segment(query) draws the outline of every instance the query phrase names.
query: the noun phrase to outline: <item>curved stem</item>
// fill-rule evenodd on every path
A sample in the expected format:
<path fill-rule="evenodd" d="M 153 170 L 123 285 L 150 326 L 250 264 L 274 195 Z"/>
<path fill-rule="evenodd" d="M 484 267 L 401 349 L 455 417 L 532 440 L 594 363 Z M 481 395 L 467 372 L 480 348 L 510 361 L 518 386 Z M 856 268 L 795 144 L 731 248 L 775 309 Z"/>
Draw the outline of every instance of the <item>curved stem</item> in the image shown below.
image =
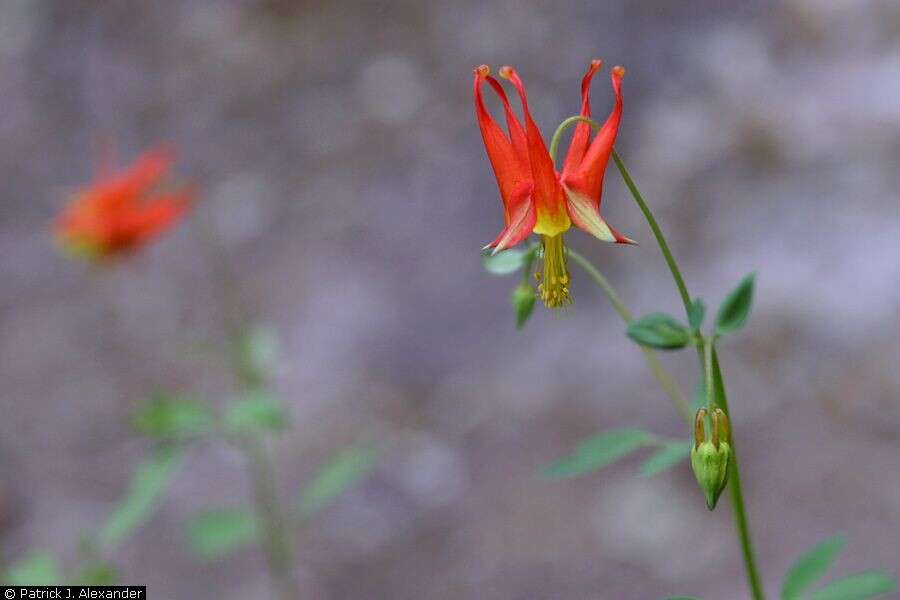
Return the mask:
<path fill-rule="evenodd" d="M 765 596 L 755 558 L 742 491 L 737 453 L 734 448 L 734 434 L 732 431 L 732 458 L 729 469 L 730 495 L 734 518 L 740 541 L 748 583 L 754 600 L 764 600 Z M 686 313 L 690 312 L 691 298 L 681 273 L 657 222 L 617 153 L 613 150 L 612 156 L 630 192 L 647 220 L 668 265 L 684 305 Z M 709 372 L 712 378 L 717 403 L 733 423 L 729 413 L 723 378 L 714 348 L 710 345 L 708 352 L 700 351 L 701 368 L 707 371 L 706 363 L 707 359 L 711 362 Z"/>
<path fill-rule="evenodd" d="M 684 421 L 689 422 L 691 417 L 689 404 L 677 384 L 664 369 L 652 349 L 640 346 L 649 369 L 670 398 L 675 409 Z M 609 300 L 617 313 L 627 325 L 632 321 L 632 316 L 611 284 L 588 259 L 576 251 L 568 249 L 568 256 L 583 269 L 598 287 L 602 290 Z"/>
<path fill-rule="evenodd" d="M 686 311 L 690 312 L 691 298 L 676 261 L 655 218 L 637 188 L 617 152 L 613 148 L 612 157 L 625 183 L 646 219 L 662 252 L 677 287 Z"/>
<path fill-rule="evenodd" d="M 551 139 L 549 150 L 550 157 L 555 164 L 556 160 L 556 156 L 561 136 L 564 131 L 573 125 L 579 122 L 584 122 L 590 124 L 594 129 L 598 129 L 602 126 L 597 122 L 589 118 L 577 115 L 566 119 L 558 126 Z"/>

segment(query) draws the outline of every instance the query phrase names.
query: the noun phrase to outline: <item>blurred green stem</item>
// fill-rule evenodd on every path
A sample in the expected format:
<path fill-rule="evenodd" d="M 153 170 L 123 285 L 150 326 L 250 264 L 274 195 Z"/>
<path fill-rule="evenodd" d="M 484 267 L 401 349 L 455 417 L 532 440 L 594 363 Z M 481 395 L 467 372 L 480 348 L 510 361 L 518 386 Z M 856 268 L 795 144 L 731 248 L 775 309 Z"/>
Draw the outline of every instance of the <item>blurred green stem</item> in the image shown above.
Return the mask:
<path fill-rule="evenodd" d="M 670 398 L 674 407 L 683 420 L 689 422 L 691 418 L 689 404 L 677 384 L 664 369 L 653 350 L 644 346 L 640 346 L 649 369 Z M 571 259 L 582 268 L 607 297 L 617 313 L 627 325 L 632 321 L 632 316 L 613 287 L 594 265 L 585 257 L 572 249 L 568 249 L 568 254 Z"/>
<path fill-rule="evenodd" d="M 237 440 L 237 448 L 245 455 L 252 487 L 255 509 L 262 528 L 264 553 L 275 595 L 280 600 L 296 600 L 299 592 L 295 576 L 295 554 L 290 538 L 290 521 L 283 508 L 278 489 L 275 461 L 264 440 L 247 436 Z M 263 384 L 246 363 L 242 350 L 242 340 L 246 318 L 240 299 L 238 281 L 217 231 L 201 219 L 194 219 L 201 240 L 214 257 L 212 271 L 218 280 L 222 302 L 224 328 L 227 340 L 227 359 L 237 386 L 243 391 L 252 391 Z"/>
<path fill-rule="evenodd" d="M 296 600 L 298 589 L 294 574 L 294 553 L 289 537 L 288 521 L 282 509 L 278 494 L 274 461 L 263 439 L 247 437 L 241 440 L 240 445 L 248 461 L 248 467 L 253 486 L 256 512 L 262 527 L 264 548 L 268 567 L 278 598 L 282 600 Z"/>

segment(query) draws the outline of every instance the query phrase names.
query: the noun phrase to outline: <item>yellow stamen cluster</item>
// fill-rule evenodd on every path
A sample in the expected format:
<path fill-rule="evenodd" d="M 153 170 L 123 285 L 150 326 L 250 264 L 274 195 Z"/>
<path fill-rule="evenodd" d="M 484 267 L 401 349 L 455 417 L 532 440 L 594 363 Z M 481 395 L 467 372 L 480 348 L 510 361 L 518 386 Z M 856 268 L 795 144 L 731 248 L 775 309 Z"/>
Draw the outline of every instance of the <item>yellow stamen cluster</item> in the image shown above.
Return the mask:
<path fill-rule="evenodd" d="M 537 279 L 542 279 L 538 289 L 541 299 L 548 308 L 559 308 L 572 303 L 569 293 L 569 275 L 567 269 L 564 244 L 562 233 L 555 236 L 542 235 L 543 249 L 543 275 Z"/>

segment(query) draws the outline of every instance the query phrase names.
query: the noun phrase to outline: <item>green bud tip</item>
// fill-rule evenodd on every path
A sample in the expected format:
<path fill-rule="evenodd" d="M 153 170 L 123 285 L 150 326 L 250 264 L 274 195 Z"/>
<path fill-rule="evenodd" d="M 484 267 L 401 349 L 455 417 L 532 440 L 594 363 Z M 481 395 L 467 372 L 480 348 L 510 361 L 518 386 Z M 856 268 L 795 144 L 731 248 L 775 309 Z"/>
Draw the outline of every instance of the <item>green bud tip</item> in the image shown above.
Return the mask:
<path fill-rule="evenodd" d="M 731 454 L 728 421 L 727 417 L 721 409 L 715 409 L 711 415 L 712 427 L 712 433 L 711 440 L 707 440 L 705 434 L 705 420 L 708 414 L 706 408 L 700 408 L 695 418 L 695 440 L 691 452 L 691 465 L 697 481 L 704 494 L 707 506 L 711 512 L 715 507 L 719 497 L 727 483 L 728 469 L 728 464 Z"/>

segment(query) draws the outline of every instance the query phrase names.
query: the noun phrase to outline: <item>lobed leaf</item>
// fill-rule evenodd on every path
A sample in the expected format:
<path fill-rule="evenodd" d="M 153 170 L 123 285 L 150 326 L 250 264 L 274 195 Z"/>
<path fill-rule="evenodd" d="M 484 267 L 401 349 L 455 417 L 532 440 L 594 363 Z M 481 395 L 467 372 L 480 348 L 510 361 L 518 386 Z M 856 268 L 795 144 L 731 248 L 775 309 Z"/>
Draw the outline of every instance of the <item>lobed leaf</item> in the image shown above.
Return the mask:
<path fill-rule="evenodd" d="M 626 333 L 632 340 L 643 346 L 667 350 L 678 349 L 687 345 L 691 339 L 691 331 L 682 323 L 670 315 L 663 313 L 654 313 L 632 321 L 628 326 Z"/>
<path fill-rule="evenodd" d="M 257 517 L 249 510 L 237 508 L 206 509 L 192 516 L 187 525 L 187 535 L 190 547 L 197 556 L 205 560 L 213 560 L 221 558 L 257 541 L 261 532 Z"/>
<path fill-rule="evenodd" d="M 824 587 L 814 592 L 808 596 L 809 600 L 861 600 L 878 596 L 894 591 L 896 587 L 896 581 L 884 571 L 876 570 L 871 570 L 852 575 L 832 582 Z"/>
<path fill-rule="evenodd" d="M 782 600 L 793 600 L 797 598 L 810 586 L 823 576 L 839 556 L 845 544 L 845 539 L 841 536 L 835 536 L 820 543 L 805 553 L 795 561 L 788 571 L 783 582 L 781 593 Z"/>
<path fill-rule="evenodd" d="M 341 493 L 371 471 L 376 464 L 377 452 L 374 447 L 361 445 L 348 448 L 340 452 L 334 457 L 323 465 L 309 483 L 305 485 L 300 495 L 298 506 L 300 517 L 307 518 L 331 504 Z"/>
<path fill-rule="evenodd" d="M 482 255 L 482 265 L 489 273 L 500 276 L 511 274 L 523 268 L 527 261 L 528 252 L 520 249 L 509 249 L 493 255 L 489 254 Z"/>
<path fill-rule="evenodd" d="M 38 586 L 57 585 L 62 583 L 62 574 L 58 563 L 47 551 L 31 551 L 26 557 L 10 566 L 7 571 L 6 576 L 7 584 L 15 586 L 24 586 L 33 585 Z"/>
<path fill-rule="evenodd" d="M 716 332 L 721 335 L 730 333 L 738 330 L 744 326 L 750 312 L 753 299 L 755 283 L 755 273 L 751 273 L 744 278 L 728 295 L 720 306 L 716 318 Z"/>
<path fill-rule="evenodd" d="M 187 396 L 163 394 L 158 394 L 137 410 L 131 417 L 131 425 L 139 433 L 149 437 L 183 440 L 203 435 L 209 432 L 213 423 L 213 415 L 209 406 L 197 399 Z"/>
<path fill-rule="evenodd" d="M 527 283 L 523 283 L 515 288 L 511 299 L 516 319 L 516 329 L 522 329 L 533 311 L 536 300 L 535 290 Z"/>
<path fill-rule="evenodd" d="M 241 368 L 246 378 L 259 384 L 275 373 L 279 365 L 281 355 L 277 333 L 271 327 L 255 325 L 246 330 L 241 336 L 239 348 L 240 354 Z"/>
<path fill-rule="evenodd" d="M 641 466 L 640 473 L 644 476 L 653 476 L 674 466 L 689 456 L 691 444 L 687 441 L 679 440 L 665 444 L 650 456 Z"/>
<path fill-rule="evenodd" d="M 257 390 L 247 393 L 241 398 L 229 406 L 224 416 L 224 424 L 227 432 L 238 435 L 258 435 L 262 433 L 282 430 L 287 426 L 288 420 L 287 412 L 282 404 L 268 392 L 261 390 Z"/>
<path fill-rule="evenodd" d="M 696 297 L 691 304 L 688 313 L 688 318 L 690 327 L 695 330 L 699 330 L 701 327 L 705 318 L 706 308 L 705 304 L 702 299 Z"/>
<path fill-rule="evenodd" d="M 170 483 L 182 462 L 183 454 L 181 450 L 170 447 L 160 449 L 139 465 L 133 474 L 125 498 L 115 509 L 99 533 L 99 540 L 111 549 L 116 547 L 149 518 L 158 505 L 162 494 Z"/>
<path fill-rule="evenodd" d="M 574 453 L 562 458 L 546 467 L 542 473 L 544 477 L 553 478 L 565 478 L 577 476 L 606 466 L 639 448 L 652 444 L 652 435 L 646 431 L 630 428 L 622 428 L 608 431 L 583 441 Z"/>

